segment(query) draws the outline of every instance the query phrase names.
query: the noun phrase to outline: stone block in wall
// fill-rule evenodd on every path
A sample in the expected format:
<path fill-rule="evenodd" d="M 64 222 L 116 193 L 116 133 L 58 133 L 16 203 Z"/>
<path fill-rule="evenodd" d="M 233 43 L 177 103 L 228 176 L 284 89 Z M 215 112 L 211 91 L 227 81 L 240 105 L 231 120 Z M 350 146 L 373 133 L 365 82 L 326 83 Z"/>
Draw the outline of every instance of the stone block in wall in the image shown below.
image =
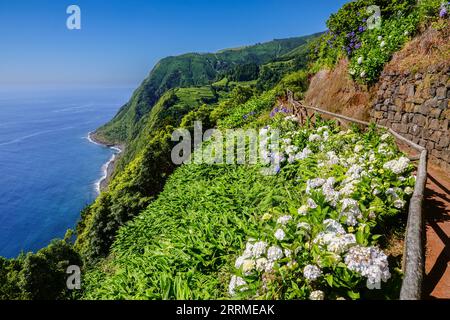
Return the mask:
<path fill-rule="evenodd" d="M 411 135 L 415 136 L 419 136 L 421 134 L 422 130 L 422 128 L 416 124 L 412 125 L 410 125 L 409 132 Z"/>
<path fill-rule="evenodd" d="M 436 88 L 434 87 L 432 87 L 428 89 L 428 94 L 425 96 L 424 97 L 425 99 L 434 98 L 436 95 Z"/>
<path fill-rule="evenodd" d="M 438 108 L 440 108 L 442 110 L 448 109 L 449 105 L 449 101 L 448 99 L 444 99 L 442 100 L 438 100 L 438 105 L 437 103 Z"/>
<path fill-rule="evenodd" d="M 435 143 L 431 141 L 428 141 L 426 145 L 426 149 L 429 150 L 433 150 L 435 145 Z"/>
<path fill-rule="evenodd" d="M 450 163 L 450 150 L 444 150 L 441 152 L 442 158 L 445 162 Z"/>
<path fill-rule="evenodd" d="M 425 101 L 425 99 L 419 97 L 415 97 L 412 101 L 416 104 L 418 105 L 422 105 Z"/>
<path fill-rule="evenodd" d="M 450 143 L 450 136 L 447 131 L 447 134 L 442 135 L 437 144 L 436 145 L 436 149 L 441 150 L 448 147 Z"/>
<path fill-rule="evenodd" d="M 449 119 L 450 121 L 450 108 L 448 109 L 444 111 L 443 110 L 442 117 L 445 119 Z"/>
<path fill-rule="evenodd" d="M 442 132 L 440 131 L 434 131 L 434 133 L 433 133 L 429 136 L 428 136 L 431 141 L 438 143 L 440 140 L 442 136 Z"/>
<path fill-rule="evenodd" d="M 394 117 L 394 121 L 399 122 L 403 121 L 402 120 L 402 113 L 400 112 L 396 112 Z"/>
<path fill-rule="evenodd" d="M 396 112 L 400 111 L 398 107 L 394 105 L 389 105 L 388 108 L 389 111 Z"/>
<path fill-rule="evenodd" d="M 447 88 L 445 87 L 438 87 L 436 90 L 436 98 L 440 100 L 446 99 L 447 97 Z"/>
<path fill-rule="evenodd" d="M 445 132 L 447 132 L 449 129 L 449 123 L 450 123 L 448 119 L 445 119 L 440 121 L 440 129 Z"/>
<path fill-rule="evenodd" d="M 405 105 L 405 111 L 408 112 L 414 112 L 415 105 L 413 105 L 415 104 L 411 102 L 407 102 Z"/>
<path fill-rule="evenodd" d="M 410 119 L 410 115 L 406 113 L 404 113 L 401 117 L 401 122 L 402 124 L 406 124 L 410 122 L 409 119 Z"/>
<path fill-rule="evenodd" d="M 442 109 L 438 108 L 432 108 L 429 114 L 430 116 L 430 117 L 434 118 L 438 118 L 440 117 L 442 113 Z"/>
<path fill-rule="evenodd" d="M 432 119 L 429 123 L 428 127 L 431 129 L 435 130 L 439 130 L 441 125 L 440 126 L 440 121 L 437 119 Z"/>
<path fill-rule="evenodd" d="M 423 139 L 420 139 L 418 143 L 420 146 L 425 147 L 426 147 L 427 143 L 427 141 Z"/>
<path fill-rule="evenodd" d="M 406 95 L 407 93 L 407 97 L 411 98 L 415 96 L 415 86 L 412 84 L 410 84 L 407 88 Z"/>
<path fill-rule="evenodd" d="M 419 113 L 423 115 L 427 115 L 429 113 L 430 109 L 430 107 L 424 104 L 417 104 L 414 109 L 414 110 L 415 113 Z"/>
<path fill-rule="evenodd" d="M 418 125 L 423 127 L 424 125 L 425 127 L 426 121 L 426 117 L 420 114 L 416 114 L 413 119 L 413 123 L 414 123 Z"/>
<path fill-rule="evenodd" d="M 394 100 L 394 104 L 400 111 L 403 108 L 405 103 L 403 99 L 399 98 L 395 98 Z"/>
<path fill-rule="evenodd" d="M 408 133 L 408 129 L 409 129 L 407 124 L 395 123 L 392 126 L 393 130 L 399 133 L 404 134 Z"/>
<path fill-rule="evenodd" d="M 376 111 L 373 113 L 373 117 L 376 119 L 383 119 L 384 117 L 384 112 L 380 111 Z"/>

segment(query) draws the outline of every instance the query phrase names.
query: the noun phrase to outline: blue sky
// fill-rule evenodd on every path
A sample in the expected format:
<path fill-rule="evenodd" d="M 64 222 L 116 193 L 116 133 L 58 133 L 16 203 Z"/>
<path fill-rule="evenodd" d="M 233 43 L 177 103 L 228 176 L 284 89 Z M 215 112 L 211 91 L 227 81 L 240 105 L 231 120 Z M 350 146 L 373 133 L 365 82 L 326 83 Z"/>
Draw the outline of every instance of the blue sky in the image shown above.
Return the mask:
<path fill-rule="evenodd" d="M 311 34 L 326 29 L 325 22 L 331 13 L 336 12 L 347 0 L 317 0 L 313 1 L 291 0 L 169 0 L 162 1 L 145 0 L 0 0 L 0 86 L 61 84 L 71 85 L 135 86 L 143 80 L 157 61 L 165 56 L 191 52 L 208 52 L 280 38 Z M 68 30 L 66 26 L 66 8 L 74 3 L 81 8 L 82 30 Z"/>

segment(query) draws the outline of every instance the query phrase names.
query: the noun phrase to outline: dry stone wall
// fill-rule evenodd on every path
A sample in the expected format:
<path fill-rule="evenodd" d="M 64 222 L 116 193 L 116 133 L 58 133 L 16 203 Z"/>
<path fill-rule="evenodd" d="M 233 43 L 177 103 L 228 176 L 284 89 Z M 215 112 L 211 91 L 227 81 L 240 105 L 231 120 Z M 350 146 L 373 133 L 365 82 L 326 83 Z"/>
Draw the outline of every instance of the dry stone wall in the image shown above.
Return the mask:
<path fill-rule="evenodd" d="M 428 149 L 432 161 L 446 171 L 450 171 L 450 108 L 449 104 L 450 98 L 450 65 L 446 64 L 429 66 L 427 70 L 420 72 L 387 72 L 383 73 L 379 82 L 371 113 L 371 119 L 381 125 L 388 126 L 405 137 Z"/>

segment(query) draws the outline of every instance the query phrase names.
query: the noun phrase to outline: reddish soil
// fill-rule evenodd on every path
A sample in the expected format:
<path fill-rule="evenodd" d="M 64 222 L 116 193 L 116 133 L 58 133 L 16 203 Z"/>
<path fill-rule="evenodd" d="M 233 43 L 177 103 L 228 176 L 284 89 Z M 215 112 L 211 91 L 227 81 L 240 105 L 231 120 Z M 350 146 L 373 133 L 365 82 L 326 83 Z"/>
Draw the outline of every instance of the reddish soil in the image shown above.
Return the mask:
<path fill-rule="evenodd" d="M 427 187 L 425 196 L 424 213 L 426 225 L 426 249 L 424 287 L 424 297 L 431 299 L 450 299 L 450 178 L 448 173 L 443 172 L 436 168 L 430 165 L 428 169 L 428 176 Z"/>

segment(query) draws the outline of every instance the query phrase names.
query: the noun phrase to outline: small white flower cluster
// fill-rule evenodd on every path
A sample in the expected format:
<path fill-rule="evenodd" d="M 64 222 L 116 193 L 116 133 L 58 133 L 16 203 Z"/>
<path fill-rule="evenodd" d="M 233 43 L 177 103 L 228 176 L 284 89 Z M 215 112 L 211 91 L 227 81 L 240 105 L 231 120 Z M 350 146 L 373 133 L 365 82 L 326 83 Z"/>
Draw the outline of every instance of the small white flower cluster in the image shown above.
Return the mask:
<path fill-rule="evenodd" d="M 236 295 L 236 289 L 240 289 L 240 291 L 244 291 L 247 290 L 246 286 L 247 284 L 243 278 L 233 275 L 230 280 L 228 292 L 229 292 L 230 296 L 232 296 Z"/>
<path fill-rule="evenodd" d="M 318 279 L 322 274 L 322 272 L 320 268 L 318 266 L 314 265 L 306 265 L 304 269 L 303 270 L 303 275 L 306 280 L 310 281 L 314 281 Z"/>
<path fill-rule="evenodd" d="M 325 299 L 325 295 L 323 291 L 319 290 L 314 290 L 316 291 L 311 292 L 309 299 L 312 300 L 323 300 Z"/>
<path fill-rule="evenodd" d="M 359 205 L 357 201 L 353 199 L 344 199 L 340 202 L 342 203 L 342 207 L 341 216 L 344 216 L 346 219 L 346 224 L 350 226 L 355 226 L 357 223 L 357 219 L 362 219 L 362 213 L 359 207 Z"/>
<path fill-rule="evenodd" d="M 367 287 L 370 289 L 381 289 L 381 281 L 385 282 L 390 279 L 391 275 L 389 269 L 387 257 L 382 250 L 375 247 L 371 247 L 353 246 L 345 256 L 345 263 L 349 269 L 362 275 L 367 278 Z"/>
<path fill-rule="evenodd" d="M 313 243 L 316 243 L 327 251 L 339 255 L 345 253 L 350 247 L 356 244 L 356 239 L 354 234 L 347 233 L 344 229 L 338 222 L 334 220 L 329 219 L 324 221 L 325 231 L 321 232 L 317 235 L 313 241 Z"/>
<path fill-rule="evenodd" d="M 393 200 L 393 204 L 395 208 L 400 209 L 404 208 L 406 204 L 406 201 L 405 201 L 396 193 L 402 190 L 399 188 L 393 189 L 395 188 L 389 188 L 386 192 L 387 195 L 391 196 Z M 410 190 L 406 190 L 405 188 L 406 191 L 410 192 Z M 411 187 L 410 189 L 412 190 Z"/>
<path fill-rule="evenodd" d="M 398 158 L 400 159 L 390 161 L 384 164 L 383 168 L 387 170 L 391 170 L 393 172 L 398 175 L 404 173 L 408 168 L 410 164 L 410 160 L 409 159 L 405 157 Z"/>

